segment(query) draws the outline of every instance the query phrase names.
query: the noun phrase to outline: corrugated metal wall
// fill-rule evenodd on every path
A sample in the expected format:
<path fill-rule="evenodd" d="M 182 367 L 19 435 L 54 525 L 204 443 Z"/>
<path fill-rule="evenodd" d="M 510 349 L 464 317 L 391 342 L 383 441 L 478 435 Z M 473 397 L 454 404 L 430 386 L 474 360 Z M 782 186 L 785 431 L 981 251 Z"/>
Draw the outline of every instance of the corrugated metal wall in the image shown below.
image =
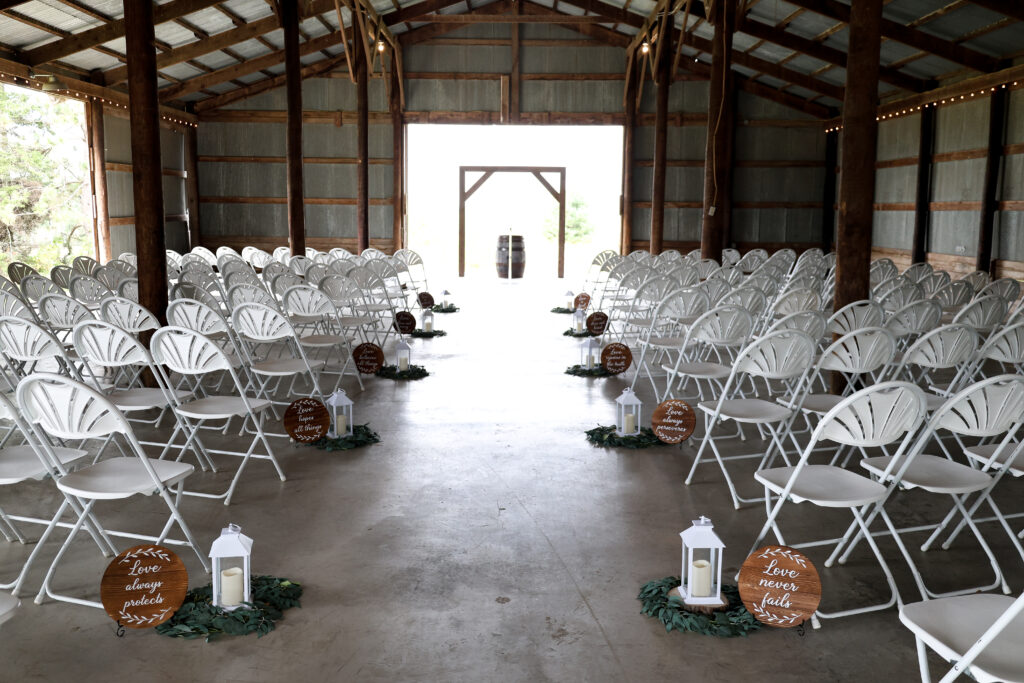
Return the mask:
<path fill-rule="evenodd" d="M 130 126 L 129 119 L 107 113 L 104 120 L 105 151 L 107 166 L 106 172 L 108 189 L 108 213 L 110 217 L 111 253 L 115 257 L 121 253 L 135 251 L 134 203 L 132 184 L 131 161 Z M 164 212 L 167 219 L 165 225 L 165 240 L 168 249 L 188 250 L 188 228 L 185 219 L 186 209 L 183 134 L 163 127 L 160 132 L 162 166 L 164 170 L 163 185 Z"/>

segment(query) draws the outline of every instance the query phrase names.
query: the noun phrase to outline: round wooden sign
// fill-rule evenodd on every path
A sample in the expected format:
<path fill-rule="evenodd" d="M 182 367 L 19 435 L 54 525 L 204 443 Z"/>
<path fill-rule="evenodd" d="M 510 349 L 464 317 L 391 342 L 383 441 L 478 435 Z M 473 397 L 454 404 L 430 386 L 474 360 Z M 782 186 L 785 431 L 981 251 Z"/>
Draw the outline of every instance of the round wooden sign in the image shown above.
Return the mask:
<path fill-rule="evenodd" d="M 182 604 L 188 590 L 188 573 L 182 561 L 175 553 L 161 546 L 148 544 L 133 547 L 119 554 L 108 566 L 101 580 L 101 602 L 109 617 L 129 628 L 147 628 L 156 626 L 170 619 Z"/>
<path fill-rule="evenodd" d="M 431 308 L 435 305 L 435 301 L 431 294 L 427 292 L 422 292 L 418 294 L 418 301 L 421 307 L 425 309 Z"/>
<path fill-rule="evenodd" d="M 329 411 L 322 402 L 314 398 L 302 398 L 294 401 L 289 405 L 284 414 L 283 421 L 285 430 L 291 438 L 298 442 L 309 443 L 318 441 L 325 436 L 329 429 L 331 420 Z"/>
<path fill-rule="evenodd" d="M 586 293 L 581 293 L 575 297 L 574 302 L 574 308 L 586 310 L 589 306 L 591 299 L 590 295 Z"/>
<path fill-rule="evenodd" d="M 411 334 L 416 328 L 416 320 L 414 315 L 407 311 L 400 311 L 395 314 L 394 323 L 394 327 L 402 334 Z"/>
<path fill-rule="evenodd" d="M 659 404 L 652 414 L 652 428 L 656 436 L 663 442 L 671 444 L 677 444 L 689 438 L 695 429 L 696 417 L 694 410 L 686 401 L 671 399 Z"/>
<path fill-rule="evenodd" d="M 741 567 L 739 579 L 739 591 L 744 604 L 757 620 L 766 625 L 779 628 L 787 628 L 797 626 L 811 617 L 816 611 L 821 599 L 821 585 L 819 576 L 813 564 L 805 555 L 789 547 L 771 545 L 760 548 L 749 556 Z"/>
<path fill-rule="evenodd" d="M 384 354 L 382 349 L 378 345 L 371 343 L 361 343 L 353 351 L 353 357 L 357 370 L 363 374 L 374 374 L 384 366 Z"/>
<path fill-rule="evenodd" d="M 589 315 L 586 320 L 586 327 L 589 333 L 595 336 L 599 336 L 604 333 L 609 320 L 608 315 L 602 312 L 596 312 Z"/>
<path fill-rule="evenodd" d="M 601 353 L 601 364 L 607 371 L 613 374 L 619 374 L 626 371 L 630 366 L 632 362 L 632 355 L 629 347 L 621 343 L 615 342 L 609 344 L 604 347 Z"/>

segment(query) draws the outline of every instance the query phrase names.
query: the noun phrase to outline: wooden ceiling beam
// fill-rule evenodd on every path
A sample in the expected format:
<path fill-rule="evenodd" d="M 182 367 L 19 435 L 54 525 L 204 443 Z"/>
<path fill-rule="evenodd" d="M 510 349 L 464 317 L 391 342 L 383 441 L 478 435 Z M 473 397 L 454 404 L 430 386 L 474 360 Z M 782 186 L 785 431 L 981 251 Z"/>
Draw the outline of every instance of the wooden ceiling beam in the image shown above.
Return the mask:
<path fill-rule="evenodd" d="M 28 0 L 0 0 L 0 11 L 6 10 L 19 5 L 24 4 Z"/>
<path fill-rule="evenodd" d="M 282 74 L 249 84 L 245 87 L 234 90 L 197 102 L 195 106 L 197 113 L 213 110 L 242 99 L 283 86 L 286 80 L 286 75 Z M 320 75 L 342 63 L 345 58 L 344 54 L 327 59 L 323 59 L 303 67 L 301 73 L 303 79 Z"/>
<path fill-rule="evenodd" d="M 822 44 L 818 42 L 798 35 L 788 31 L 782 30 L 754 20 L 744 19 L 738 24 L 737 31 L 756 37 L 805 55 L 846 68 L 847 56 L 845 52 Z M 882 81 L 912 92 L 924 92 L 935 85 L 929 81 L 905 74 L 894 68 L 883 66 L 880 70 L 880 77 Z"/>
<path fill-rule="evenodd" d="M 192 93 L 216 84 L 221 83 L 283 63 L 284 57 L 284 49 L 273 52 L 196 77 L 175 85 L 163 88 L 158 93 L 161 101 L 172 100 L 185 94 Z M 300 55 L 304 56 L 338 44 L 342 42 L 343 36 L 340 31 L 315 38 L 300 45 Z"/>
<path fill-rule="evenodd" d="M 571 15 L 554 12 L 553 14 L 529 15 L 504 14 L 488 15 L 458 14 L 434 14 L 424 15 L 420 20 L 426 22 L 444 24 L 463 24 L 493 23 L 510 24 L 539 23 L 552 23 L 552 19 L 558 19 L 557 23 L 568 24 L 587 24 L 610 23 L 608 19 L 598 16 Z"/>
<path fill-rule="evenodd" d="M 640 28 L 644 23 L 644 18 L 643 16 L 598 0 L 560 0 L 564 3 L 576 7 L 592 14 L 599 15 L 636 28 Z M 704 16 L 696 12 L 690 12 L 696 16 Z"/>
<path fill-rule="evenodd" d="M 430 24 L 399 34 L 397 38 L 403 47 L 421 42 L 458 30 L 461 26 L 453 24 Z M 512 5 L 511 0 L 496 0 L 498 1 L 473 10 L 469 14 L 497 14 L 507 11 Z"/>
<path fill-rule="evenodd" d="M 738 87 L 744 91 L 823 120 L 831 119 L 838 115 L 838 111 L 834 108 L 819 104 L 813 102 L 753 80 L 738 73 L 734 73 L 733 76 Z M 699 62 L 693 62 L 687 65 L 686 69 L 702 76 L 709 77 L 711 72 L 710 66 Z"/>
<path fill-rule="evenodd" d="M 1020 21 L 1024 21 L 1024 5 L 1018 0 L 969 0 L 973 4 L 988 9 Z"/>
<path fill-rule="evenodd" d="M 525 0 L 521 0 L 523 14 L 528 16 L 539 15 L 546 15 L 552 18 L 552 24 L 560 25 L 608 45 L 625 48 L 629 42 L 629 36 L 595 24 L 575 23 L 563 23 L 555 19 L 559 17 L 570 16 L 544 6 Z"/>
<path fill-rule="evenodd" d="M 425 1 L 404 7 L 392 12 L 380 15 L 386 26 L 393 26 L 403 22 L 416 21 L 423 16 L 460 3 L 465 0 L 425 0 Z"/>
<path fill-rule="evenodd" d="M 125 23 L 123 18 L 79 33 L 75 33 L 66 38 L 46 44 L 24 53 L 24 61 L 31 66 L 53 61 L 125 36 Z M 153 7 L 153 18 L 155 24 L 163 23 L 216 4 L 221 0 L 175 0 L 171 2 Z"/>
<path fill-rule="evenodd" d="M 883 18 L 881 22 L 881 32 L 882 36 L 982 72 L 992 72 L 1001 68 L 1002 61 L 968 48 L 888 19 Z M 789 3 L 847 24 L 850 18 L 850 6 L 833 0 L 787 0 Z"/>

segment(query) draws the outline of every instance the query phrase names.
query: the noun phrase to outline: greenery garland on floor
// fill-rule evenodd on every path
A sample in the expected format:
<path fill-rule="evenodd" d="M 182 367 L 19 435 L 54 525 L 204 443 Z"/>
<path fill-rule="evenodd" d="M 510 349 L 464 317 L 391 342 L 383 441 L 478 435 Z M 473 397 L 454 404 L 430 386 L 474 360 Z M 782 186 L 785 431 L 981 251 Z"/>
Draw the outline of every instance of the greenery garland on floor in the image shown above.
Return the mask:
<path fill-rule="evenodd" d="M 433 306 L 431 310 L 435 313 L 454 313 L 459 311 L 460 309 L 453 304 L 450 303 L 446 306 L 441 304 L 437 304 Z"/>
<path fill-rule="evenodd" d="M 569 336 L 578 338 L 599 336 L 600 335 L 595 335 L 586 330 L 581 332 L 577 332 L 573 329 L 569 329 L 563 332 L 563 336 Z"/>
<path fill-rule="evenodd" d="M 409 335 L 415 338 L 429 338 L 446 336 L 446 331 L 442 330 L 434 330 L 428 331 L 421 329 L 416 329 Z"/>
<path fill-rule="evenodd" d="M 374 374 L 380 377 L 395 380 L 417 380 L 429 376 L 429 372 L 424 367 L 417 365 L 409 365 L 408 369 L 403 371 L 399 371 L 396 365 L 385 365 Z"/>
<path fill-rule="evenodd" d="M 567 368 L 564 374 L 580 377 L 594 377 L 601 378 L 613 376 L 603 365 L 597 365 L 589 369 L 580 364 L 576 364 Z"/>
<path fill-rule="evenodd" d="M 300 584 L 278 577 L 253 575 L 251 579 L 251 607 L 243 606 L 231 611 L 226 611 L 212 604 L 212 585 L 189 590 L 183 604 L 171 619 L 154 628 L 161 635 L 186 639 L 204 638 L 209 642 L 216 634 L 245 635 L 255 632 L 259 638 L 275 629 L 276 620 L 281 619 L 284 609 L 300 606 L 300 600 L 303 590 Z"/>
<path fill-rule="evenodd" d="M 638 596 L 643 605 L 641 613 L 658 619 L 665 625 L 666 630 L 689 631 L 702 634 L 723 637 L 747 636 L 751 632 L 760 629 L 762 625 L 744 606 L 740 597 L 738 588 L 733 585 L 722 585 L 722 596 L 728 600 L 728 608 L 709 615 L 688 611 L 680 596 L 669 596 L 669 591 L 679 586 L 680 578 L 671 576 L 660 580 L 653 580 L 644 585 Z"/>
<path fill-rule="evenodd" d="M 652 430 L 646 427 L 641 428 L 639 434 L 632 436 L 620 436 L 615 433 L 617 428 L 613 426 L 600 426 L 585 432 L 588 440 L 594 445 L 604 447 L 621 447 L 635 449 L 647 448 L 653 446 L 666 446 L 670 444 L 660 441 Z"/>
<path fill-rule="evenodd" d="M 312 444 L 316 448 L 329 451 L 348 450 L 380 442 L 380 436 L 366 425 L 355 425 L 353 428 L 353 434 L 340 437 L 331 437 L 327 436 Z"/>
<path fill-rule="evenodd" d="M 575 309 L 571 308 L 563 307 L 556 307 L 551 309 L 551 313 L 564 314 L 569 314 L 574 313 Z"/>

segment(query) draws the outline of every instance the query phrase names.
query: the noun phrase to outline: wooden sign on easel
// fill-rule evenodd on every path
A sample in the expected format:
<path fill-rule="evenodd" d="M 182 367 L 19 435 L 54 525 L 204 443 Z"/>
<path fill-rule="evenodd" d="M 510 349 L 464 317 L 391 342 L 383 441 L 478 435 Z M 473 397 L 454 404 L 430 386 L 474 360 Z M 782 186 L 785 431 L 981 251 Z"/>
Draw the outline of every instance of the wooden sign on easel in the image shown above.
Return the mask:
<path fill-rule="evenodd" d="M 352 352 L 352 356 L 357 370 L 362 374 L 374 374 L 382 368 L 384 364 L 384 354 L 382 349 L 377 344 L 367 342 L 358 345 Z"/>
<path fill-rule="evenodd" d="M 133 547 L 119 554 L 108 566 L 101 580 L 101 602 L 109 617 L 125 627 L 135 629 L 154 627 L 170 619 L 183 603 L 188 590 L 188 573 L 182 561 L 176 554 L 164 547 L 151 544 L 145 544 Z"/>
<path fill-rule="evenodd" d="M 605 332 L 609 319 L 608 315 L 599 311 L 589 315 L 586 320 L 586 328 L 589 333 L 594 336 L 600 336 Z"/>
<path fill-rule="evenodd" d="M 652 430 L 660 441 L 670 444 L 677 444 L 689 438 L 695 429 L 696 417 L 694 410 L 686 401 L 670 399 L 660 403 L 652 413 Z"/>
<path fill-rule="evenodd" d="M 601 364 L 608 372 L 616 375 L 626 371 L 630 366 L 632 362 L 632 353 L 628 346 L 621 343 L 615 342 L 605 346 L 601 353 Z"/>
<path fill-rule="evenodd" d="M 575 297 L 574 302 L 574 309 L 581 309 L 585 311 L 589 306 L 591 299 L 590 295 L 586 293 L 581 293 Z"/>
<path fill-rule="evenodd" d="M 430 309 L 435 305 L 435 301 L 431 294 L 427 292 L 422 292 L 418 294 L 418 302 L 423 309 Z"/>
<path fill-rule="evenodd" d="M 323 438 L 329 430 L 331 422 L 330 413 L 322 402 L 314 398 L 300 398 L 290 404 L 284 413 L 283 422 L 286 433 L 294 440 L 303 443 L 313 443 Z"/>
<path fill-rule="evenodd" d="M 788 628 L 798 626 L 815 614 L 821 598 L 821 585 L 819 576 L 813 563 L 804 555 L 793 548 L 772 545 L 760 548 L 750 555 L 742 565 L 739 576 L 739 591 L 744 604 L 757 620 L 766 625 L 778 628 Z"/>
<path fill-rule="evenodd" d="M 396 330 L 403 334 L 411 334 L 416 328 L 416 320 L 414 315 L 408 311 L 398 311 L 395 315 L 393 324 Z"/>

